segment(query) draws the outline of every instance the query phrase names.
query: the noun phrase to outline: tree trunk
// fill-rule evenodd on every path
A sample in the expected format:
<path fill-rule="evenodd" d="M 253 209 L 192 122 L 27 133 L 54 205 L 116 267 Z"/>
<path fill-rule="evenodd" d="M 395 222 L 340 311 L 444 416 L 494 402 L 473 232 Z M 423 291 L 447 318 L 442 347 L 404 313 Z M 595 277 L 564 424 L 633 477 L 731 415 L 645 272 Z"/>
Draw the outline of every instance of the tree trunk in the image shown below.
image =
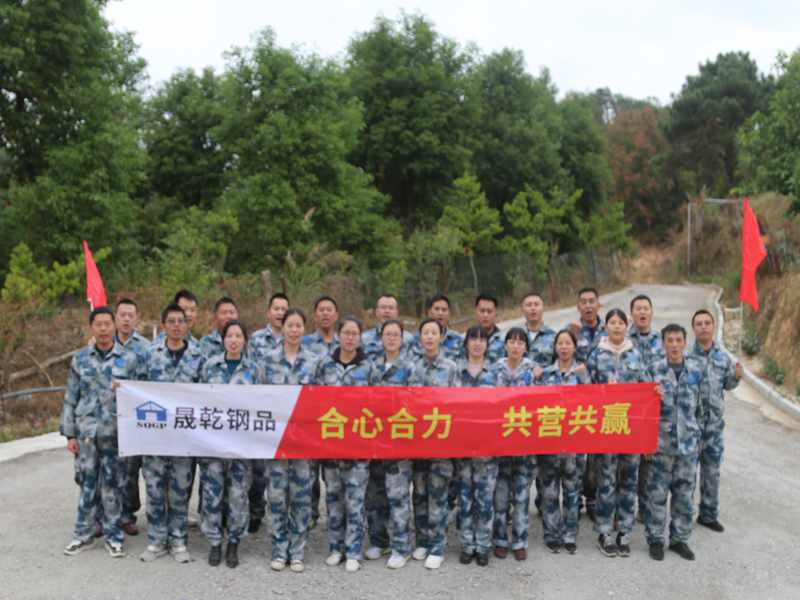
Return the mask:
<path fill-rule="evenodd" d="M 479 288 L 478 276 L 474 260 L 474 256 L 471 252 L 468 257 L 473 279 L 473 285 L 475 292 L 476 297 L 480 293 Z"/>

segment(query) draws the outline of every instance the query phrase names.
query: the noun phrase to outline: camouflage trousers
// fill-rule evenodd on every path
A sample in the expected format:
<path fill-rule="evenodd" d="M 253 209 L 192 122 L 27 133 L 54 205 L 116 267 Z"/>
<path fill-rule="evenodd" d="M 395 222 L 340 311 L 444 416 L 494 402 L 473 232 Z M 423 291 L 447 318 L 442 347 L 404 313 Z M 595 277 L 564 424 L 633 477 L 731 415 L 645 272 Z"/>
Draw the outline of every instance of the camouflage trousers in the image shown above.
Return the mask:
<path fill-rule="evenodd" d="M 576 454 L 562 454 L 560 455 L 541 455 L 537 457 L 539 478 L 542 486 L 542 496 L 541 509 L 544 539 L 545 543 L 555 542 L 559 544 L 576 543 L 579 525 L 579 516 L 581 485 L 581 476 Z"/>
<path fill-rule="evenodd" d="M 122 485 L 125 479 L 121 469 L 116 437 L 82 438 L 78 437 L 79 451 L 75 458 L 75 480 L 80 489 L 78 507 L 74 531 L 74 538 L 83 541 L 91 539 L 94 534 L 95 524 L 98 520 L 98 510 L 102 507 L 101 521 L 106 539 L 111 542 L 122 543 L 123 533 L 120 527 L 122 510 Z"/>
<path fill-rule="evenodd" d="M 363 546 L 366 526 L 365 501 L 369 475 L 369 460 L 330 460 L 323 462 L 324 478 L 326 485 L 326 503 L 328 515 L 328 532 L 330 552 L 340 552 L 348 558 L 360 560 L 363 554 Z"/>
<path fill-rule="evenodd" d="M 249 508 L 251 520 L 263 520 L 266 514 L 266 501 L 265 494 L 268 481 L 268 470 L 267 461 L 262 459 L 255 459 L 251 461 L 252 465 L 252 481 L 249 493 Z"/>
<path fill-rule="evenodd" d="M 453 459 L 432 459 L 413 461 L 413 479 L 414 487 L 412 499 L 413 500 L 416 546 L 427 548 L 430 555 L 443 556 L 447 540 L 447 527 L 449 510 L 448 503 L 449 486 L 454 473 Z"/>
<path fill-rule="evenodd" d="M 619 532 L 628 537 L 632 532 L 635 521 L 637 497 L 637 484 L 640 455 L 609 454 L 596 455 L 598 470 L 598 481 L 595 511 L 595 524 L 594 528 L 597 533 L 609 535 L 614 531 L 615 521 Z"/>
<path fill-rule="evenodd" d="M 494 521 L 493 534 L 495 546 L 509 548 L 508 530 L 510 516 L 511 534 L 510 548 L 515 549 L 528 548 L 528 538 L 530 503 L 530 489 L 536 475 L 536 458 L 532 456 L 499 457 L 499 472 L 494 497 Z"/>
<path fill-rule="evenodd" d="M 147 498 L 146 510 L 148 525 L 148 544 L 163 546 L 186 546 L 188 539 L 188 510 L 189 494 L 192 482 L 192 458 L 156 456 L 144 456 L 142 462 L 142 471 L 144 476 Z"/>
<path fill-rule="evenodd" d="M 664 543 L 664 527 L 665 529 L 668 497 L 670 510 L 669 542 L 687 542 L 692 532 L 693 500 L 698 459 L 698 454 L 682 455 L 670 455 L 659 453 L 652 458 L 647 489 L 648 506 L 645 516 L 645 531 L 648 544 Z"/>
<path fill-rule="evenodd" d="M 582 454 L 578 456 L 578 463 L 581 474 L 582 482 L 582 494 L 585 500 L 587 511 L 593 511 L 596 503 L 598 479 L 598 455 L 590 454 Z"/>
<path fill-rule="evenodd" d="M 459 490 L 458 507 L 460 518 L 460 539 L 463 552 L 470 553 L 488 554 L 492 546 L 495 489 L 497 482 L 499 469 L 497 459 L 493 457 L 479 457 L 475 458 L 457 460 Z"/>
<path fill-rule="evenodd" d="M 220 545 L 223 537 L 223 518 L 227 516 L 227 531 L 229 543 L 238 543 L 245 536 L 249 518 L 249 501 L 248 494 L 252 477 L 250 460 L 203 458 L 200 462 L 200 474 L 202 490 L 202 509 L 201 530 L 212 546 Z M 227 499 L 227 514 L 225 507 Z"/>
<path fill-rule="evenodd" d="M 367 490 L 367 512 L 370 542 L 374 547 L 385 548 L 390 547 L 394 553 L 407 557 L 411 552 L 410 528 L 411 516 L 411 496 L 410 487 L 412 479 L 412 462 L 408 460 L 372 460 L 370 464 L 370 478 Z"/>
<path fill-rule="evenodd" d="M 311 501 L 312 477 L 316 477 L 316 471 L 312 471 L 312 460 L 271 460 L 269 464 L 268 496 L 272 543 L 272 559 L 293 560 L 291 559 L 303 560 L 311 516 Z"/>
<path fill-rule="evenodd" d="M 719 520 L 719 503 L 720 473 L 724 447 L 723 433 L 724 429 L 724 420 L 719 420 L 712 423 L 706 423 L 702 434 L 699 460 L 700 466 L 700 494 L 699 517 L 702 521 L 710 522 Z"/>
<path fill-rule="evenodd" d="M 647 454 L 645 455 L 640 455 L 640 459 L 638 477 L 638 509 L 643 519 L 646 512 L 647 502 L 646 489 L 649 476 L 650 465 L 652 460 L 652 455 Z"/>

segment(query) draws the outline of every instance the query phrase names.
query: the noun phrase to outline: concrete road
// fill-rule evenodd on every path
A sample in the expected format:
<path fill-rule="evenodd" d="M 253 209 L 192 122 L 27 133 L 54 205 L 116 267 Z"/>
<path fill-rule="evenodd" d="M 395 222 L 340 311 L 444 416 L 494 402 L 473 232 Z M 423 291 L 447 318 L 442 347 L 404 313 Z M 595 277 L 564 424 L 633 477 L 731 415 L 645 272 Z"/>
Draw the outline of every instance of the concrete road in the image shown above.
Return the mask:
<path fill-rule="evenodd" d="M 722 520 L 728 529 L 722 535 L 697 528 L 690 542 L 698 557 L 692 564 L 669 552 L 661 564 L 649 559 L 640 524 L 635 527 L 631 558 L 604 558 L 596 548 L 590 522 L 582 518 L 578 553 L 573 556 L 545 552 L 540 521 L 534 516 L 531 520 L 529 559 L 525 562 L 492 559 L 488 568 L 458 565 L 458 542 L 452 530 L 444 566 L 437 572 L 428 572 L 417 562 L 396 573 L 385 569 L 383 561 L 369 562 L 356 575 L 323 565 L 327 550 L 324 520 L 311 534 L 306 573 L 270 572 L 268 532 L 243 541 L 239 569 L 209 568 L 205 562 L 208 547 L 198 530 L 190 530 L 190 548 L 197 561 L 180 566 L 167 557 L 147 565 L 137 559 L 145 544 L 144 535 L 126 540 L 127 558 L 112 560 L 99 545 L 76 557 L 64 557 L 61 550 L 70 538 L 78 491 L 72 480 L 72 459 L 64 449 L 41 451 L 0 463 L 0 599 L 71 598 L 91 599 L 300 598 L 364 599 L 393 598 L 549 598 L 746 599 L 800 599 L 800 427 L 791 421 L 778 423 L 764 416 L 758 397 L 745 387 L 728 398 L 726 452 L 722 478 Z M 673 320 L 687 325 L 693 310 L 713 303 L 713 291 L 706 287 L 636 286 L 602 298 L 604 308 L 623 307 L 638 292 L 650 293 L 656 303 L 657 327 Z M 548 323 L 558 327 L 574 317 L 574 309 L 546 314 Z"/>

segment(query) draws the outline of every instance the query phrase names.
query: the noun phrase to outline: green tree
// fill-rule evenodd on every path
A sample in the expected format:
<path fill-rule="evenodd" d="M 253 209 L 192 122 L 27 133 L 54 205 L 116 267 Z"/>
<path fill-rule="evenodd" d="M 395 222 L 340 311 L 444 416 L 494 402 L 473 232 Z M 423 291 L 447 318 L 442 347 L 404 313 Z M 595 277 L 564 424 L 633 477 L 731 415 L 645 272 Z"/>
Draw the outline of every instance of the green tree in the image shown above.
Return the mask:
<path fill-rule="evenodd" d="M 373 176 L 379 190 L 391 197 L 390 212 L 408 224 L 430 223 L 438 217 L 437 197 L 468 167 L 469 155 L 466 142 L 471 121 L 470 109 L 465 90 L 465 71 L 470 57 L 460 50 L 455 42 L 439 35 L 424 17 L 404 14 L 397 22 L 378 17 L 370 31 L 355 36 L 349 47 L 347 61 L 348 88 L 363 104 L 365 125 L 352 152 L 353 161 Z"/>
<path fill-rule="evenodd" d="M 465 254 L 468 258 L 473 278 L 473 283 L 476 295 L 479 291 L 479 280 L 474 258 L 476 254 L 484 254 L 493 251 L 496 245 L 496 236 L 502 232 L 499 211 L 490 207 L 477 179 L 474 175 L 466 175 L 454 181 L 451 189 L 446 196 L 444 211 L 439 221 L 441 226 L 455 230 L 458 234 Z"/>
<path fill-rule="evenodd" d="M 450 275 L 456 256 L 460 255 L 463 249 L 459 232 L 454 229 L 440 225 L 430 229 L 418 228 L 409 236 L 406 247 L 406 252 L 412 296 L 416 298 L 418 313 L 422 307 L 422 302 L 437 292 L 447 293 L 449 287 Z"/>
<path fill-rule="evenodd" d="M 756 63 L 745 52 L 732 52 L 718 55 L 716 59 L 700 65 L 698 75 L 689 75 L 679 94 L 673 100 L 665 126 L 668 139 L 672 145 L 671 168 L 677 172 L 680 190 L 695 191 L 705 186 L 714 195 L 725 195 L 736 185 L 737 161 L 736 130 L 755 112 L 766 106 L 773 86 L 772 80 L 759 74 Z"/>
<path fill-rule="evenodd" d="M 631 250 L 633 243 L 628 234 L 632 226 L 625 220 L 625 205 L 621 202 L 613 202 L 600 207 L 587 219 L 576 218 L 574 224 L 584 248 L 589 258 L 594 280 L 598 281 L 598 275 L 596 261 L 596 252 L 602 248 L 613 255 L 618 252 Z"/>

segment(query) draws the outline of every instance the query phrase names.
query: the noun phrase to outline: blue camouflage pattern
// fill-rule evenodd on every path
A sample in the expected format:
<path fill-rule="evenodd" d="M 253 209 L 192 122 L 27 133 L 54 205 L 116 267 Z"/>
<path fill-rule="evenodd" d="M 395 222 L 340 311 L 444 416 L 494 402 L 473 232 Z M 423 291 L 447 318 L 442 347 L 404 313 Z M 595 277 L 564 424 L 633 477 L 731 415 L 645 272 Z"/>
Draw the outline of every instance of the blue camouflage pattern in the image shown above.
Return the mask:
<path fill-rule="evenodd" d="M 525 356 L 542 369 L 552 364 L 555 358 L 553 347 L 556 335 L 556 331 L 542 323 L 537 331 L 527 330 L 528 338 L 528 345 L 529 349 Z"/>

